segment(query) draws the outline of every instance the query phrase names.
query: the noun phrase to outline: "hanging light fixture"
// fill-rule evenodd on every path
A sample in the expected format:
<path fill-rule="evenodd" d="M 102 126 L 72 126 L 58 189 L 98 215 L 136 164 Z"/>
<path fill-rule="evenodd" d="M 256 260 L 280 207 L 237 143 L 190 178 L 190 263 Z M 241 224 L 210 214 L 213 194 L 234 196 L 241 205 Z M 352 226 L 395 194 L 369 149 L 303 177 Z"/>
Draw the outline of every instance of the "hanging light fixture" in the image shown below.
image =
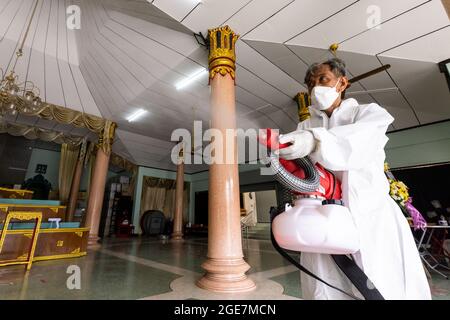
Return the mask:
<path fill-rule="evenodd" d="M 16 53 L 16 58 L 11 71 L 0 69 L 1 74 L 0 87 L 0 108 L 1 114 L 9 114 L 14 115 L 20 113 L 31 115 L 35 114 L 42 107 L 42 102 L 39 89 L 30 81 L 26 81 L 21 83 L 19 81 L 18 75 L 16 75 L 15 70 L 18 61 L 23 55 L 23 49 L 40 0 L 35 0 L 34 7 L 20 46 Z"/>

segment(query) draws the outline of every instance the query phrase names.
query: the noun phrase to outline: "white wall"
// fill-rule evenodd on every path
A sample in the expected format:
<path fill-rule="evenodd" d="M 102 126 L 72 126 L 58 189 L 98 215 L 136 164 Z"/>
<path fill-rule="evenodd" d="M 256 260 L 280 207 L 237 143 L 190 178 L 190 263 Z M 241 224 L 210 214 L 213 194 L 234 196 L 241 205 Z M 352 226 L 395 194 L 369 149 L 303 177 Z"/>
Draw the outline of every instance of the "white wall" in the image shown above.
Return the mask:
<path fill-rule="evenodd" d="M 268 190 L 266 191 L 261 191 L 255 192 L 256 197 L 257 215 L 257 222 L 259 223 L 261 222 L 266 223 L 270 222 L 270 209 L 273 205 L 273 207 L 277 207 L 277 202 L 276 191 L 274 190 Z"/>
<path fill-rule="evenodd" d="M 388 134 L 389 140 L 386 147 L 386 156 L 391 168 L 405 167 L 418 165 L 440 163 L 450 161 L 450 121 L 434 124 Z"/>
<path fill-rule="evenodd" d="M 47 165 L 47 173 L 42 175 L 52 184 L 52 190 L 58 190 L 59 165 L 60 163 L 60 152 L 34 148 L 31 155 L 27 170 L 25 179 L 33 178 L 39 173 L 35 173 L 37 164 L 42 164 Z M 83 168 L 82 177 L 80 183 L 80 191 L 86 191 L 88 182 L 89 170 L 88 166 L 85 168 Z M 117 175 L 117 174 L 108 170 L 107 176 L 107 180 Z"/>
<path fill-rule="evenodd" d="M 32 178 L 38 174 L 35 172 L 37 164 L 47 165 L 47 171 L 43 176 L 50 182 L 52 186 L 52 190 L 57 190 L 58 188 L 59 165 L 60 159 L 60 152 L 51 151 L 42 149 L 38 149 L 34 148 L 32 151 L 25 178 L 26 179 Z"/>

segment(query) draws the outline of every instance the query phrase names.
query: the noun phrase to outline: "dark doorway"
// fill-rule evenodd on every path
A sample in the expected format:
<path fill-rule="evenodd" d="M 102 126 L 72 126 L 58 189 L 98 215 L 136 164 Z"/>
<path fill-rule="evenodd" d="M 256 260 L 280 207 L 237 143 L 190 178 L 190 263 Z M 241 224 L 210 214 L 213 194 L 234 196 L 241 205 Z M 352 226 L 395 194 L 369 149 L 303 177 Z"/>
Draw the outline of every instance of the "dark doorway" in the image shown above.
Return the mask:
<path fill-rule="evenodd" d="M 391 170 L 396 179 L 404 182 L 409 187 L 409 194 L 413 200 L 413 204 L 423 215 L 428 222 L 437 222 L 440 216 L 442 215 L 449 219 L 450 213 L 450 190 L 449 186 L 450 174 L 450 164 L 425 167 L 400 169 L 398 170 Z"/>
<path fill-rule="evenodd" d="M 196 192 L 195 195 L 195 224 L 199 224 L 208 225 L 208 191 L 203 191 L 201 192 Z"/>

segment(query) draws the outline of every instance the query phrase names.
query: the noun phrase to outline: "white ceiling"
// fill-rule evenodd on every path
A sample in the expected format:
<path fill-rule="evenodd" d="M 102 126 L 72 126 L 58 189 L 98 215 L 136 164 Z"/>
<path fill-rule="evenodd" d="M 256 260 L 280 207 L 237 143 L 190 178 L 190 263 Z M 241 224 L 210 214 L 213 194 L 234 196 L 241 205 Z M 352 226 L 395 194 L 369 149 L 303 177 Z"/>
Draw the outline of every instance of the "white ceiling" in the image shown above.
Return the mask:
<path fill-rule="evenodd" d="M 346 61 L 351 77 L 388 63 L 393 66 L 389 70 L 354 84 L 349 92 L 398 87 L 397 91 L 366 94 L 355 96 L 361 103 L 377 102 L 388 110 L 396 119 L 391 129 L 400 129 L 450 118 L 450 93 L 444 77 L 438 70 L 437 62 L 450 58 L 450 34 L 449 19 L 440 0 L 358 0 L 229 0 L 225 2 L 218 0 L 77 0 L 45 0 L 39 7 L 25 47 L 25 53 L 16 68 L 21 79 L 33 81 L 42 90 L 42 95 L 47 101 L 114 120 L 119 124 L 114 151 L 140 165 L 166 169 L 175 169 L 170 162 L 171 134 L 175 128 L 191 129 L 193 120 L 203 120 L 205 130 L 209 122 L 209 91 L 207 76 L 178 92 L 174 85 L 207 65 L 207 52 L 194 39 L 192 32 L 207 33 L 207 29 L 227 24 L 241 36 L 237 44 L 237 83 L 236 90 L 238 127 L 277 127 L 286 132 L 295 129 L 297 121 L 296 106 L 292 98 L 299 91 L 305 90 L 302 83 L 308 65 L 332 56 L 327 49 L 331 43 L 339 43 L 338 56 Z M 10 65 L 33 5 L 33 0 L 0 0 L 0 68 Z M 66 9 L 71 3 L 81 6 L 81 30 L 68 30 L 65 25 Z M 125 118 L 139 108 L 147 109 L 147 115 L 135 122 L 129 124 Z M 367 27 L 374 4 L 380 8 L 380 24 Z M 40 125 L 50 128 L 78 132 L 40 120 Z M 203 171 L 205 166 L 188 166 L 187 172 Z M 17 117 L 16 122 L 33 122 L 37 120 Z"/>

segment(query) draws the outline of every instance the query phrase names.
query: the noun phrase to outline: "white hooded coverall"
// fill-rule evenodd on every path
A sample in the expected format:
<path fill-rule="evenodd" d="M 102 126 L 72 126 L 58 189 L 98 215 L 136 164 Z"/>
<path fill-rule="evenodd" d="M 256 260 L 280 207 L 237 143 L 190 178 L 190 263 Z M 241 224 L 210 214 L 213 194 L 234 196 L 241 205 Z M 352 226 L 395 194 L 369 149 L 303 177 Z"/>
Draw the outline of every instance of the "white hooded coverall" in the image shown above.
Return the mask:
<path fill-rule="evenodd" d="M 384 173 L 385 154 L 384 149 L 388 139 L 385 133 L 394 119 L 385 109 L 376 104 L 359 105 L 354 98 L 343 100 L 339 107 L 334 110 L 330 118 L 323 112 L 310 107 L 311 118 L 299 124 L 298 129 L 312 131 L 316 141 L 316 149 L 309 155 L 314 162 L 318 162 L 328 169 L 334 172 L 341 182 L 343 201 L 350 211 L 359 231 L 360 239 L 360 250 L 352 257 L 369 278 L 385 299 L 431 299 L 430 288 L 408 223 L 399 207 L 389 195 L 389 183 Z M 329 255 L 312 253 L 301 253 L 301 264 L 319 277 L 333 285 L 355 295 L 362 297 L 357 290 L 339 269 Z M 301 272 L 302 295 L 304 299 L 351 299 L 347 296 Z"/>

